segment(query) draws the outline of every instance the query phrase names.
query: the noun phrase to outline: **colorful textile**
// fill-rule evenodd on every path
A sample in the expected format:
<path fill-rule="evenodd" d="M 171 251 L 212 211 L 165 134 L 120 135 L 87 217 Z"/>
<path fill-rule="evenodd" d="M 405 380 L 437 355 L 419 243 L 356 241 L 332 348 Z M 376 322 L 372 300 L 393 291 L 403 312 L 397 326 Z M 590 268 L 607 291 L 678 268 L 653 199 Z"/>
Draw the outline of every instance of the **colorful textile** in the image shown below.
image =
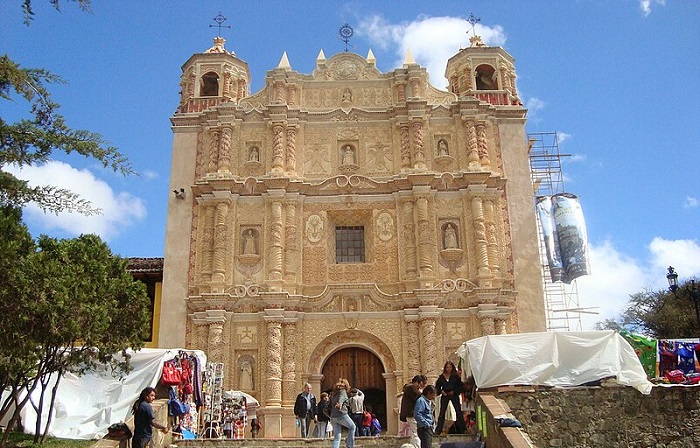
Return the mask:
<path fill-rule="evenodd" d="M 696 372 L 694 354 L 694 343 L 680 342 L 679 341 L 677 351 L 679 359 L 678 368 L 684 372 L 684 374 L 692 373 Z"/>
<path fill-rule="evenodd" d="M 630 333 L 624 330 L 620 331 L 620 335 L 627 340 L 633 348 L 640 361 L 645 372 L 650 379 L 656 377 L 656 360 L 657 340 L 655 339 L 647 338 L 641 335 Z"/>

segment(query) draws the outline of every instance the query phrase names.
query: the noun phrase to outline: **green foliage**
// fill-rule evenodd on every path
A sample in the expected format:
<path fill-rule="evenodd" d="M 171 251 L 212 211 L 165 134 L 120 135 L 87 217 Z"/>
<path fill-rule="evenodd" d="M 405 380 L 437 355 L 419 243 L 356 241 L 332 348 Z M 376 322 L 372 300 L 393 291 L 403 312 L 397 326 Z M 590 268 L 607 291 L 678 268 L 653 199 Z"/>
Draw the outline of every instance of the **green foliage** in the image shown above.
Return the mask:
<path fill-rule="evenodd" d="M 67 439 L 48 437 L 41 446 L 44 448 L 87 448 L 95 444 L 95 440 L 81 440 Z M 16 432 L 10 432 L 7 444 L 7 448 L 28 448 L 36 445 L 34 444 L 32 435 Z"/>
<path fill-rule="evenodd" d="M 126 159 L 115 147 L 107 146 L 101 135 L 82 130 L 74 130 L 68 127 L 63 116 L 56 112 L 60 106 L 52 101 L 45 84 L 62 82 L 61 78 L 43 69 L 22 68 L 5 54 L 0 59 L 0 99 L 11 102 L 16 96 L 30 104 L 30 116 L 13 123 L 7 123 L 0 115 L 0 205 L 21 205 L 33 201 L 44 210 L 57 213 L 63 210 L 70 210 L 88 214 L 99 212 L 89 202 L 79 198 L 75 193 L 49 185 L 30 188 L 25 181 L 17 178 L 2 167 L 8 164 L 13 164 L 19 167 L 44 163 L 50 160 L 53 152 L 75 153 L 98 160 L 102 165 L 122 174 L 133 174 Z"/>
<path fill-rule="evenodd" d="M 26 25 L 30 25 L 33 19 L 35 14 L 32 7 L 32 0 L 23 0 L 22 5 L 22 9 L 24 13 L 25 19 L 24 21 Z M 80 8 L 81 9 L 86 12 L 90 12 L 91 0 L 70 0 L 73 2 L 77 3 Z M 60 11 L 60 0 L 48 0 L 51 4 L 56 10 Z"/>

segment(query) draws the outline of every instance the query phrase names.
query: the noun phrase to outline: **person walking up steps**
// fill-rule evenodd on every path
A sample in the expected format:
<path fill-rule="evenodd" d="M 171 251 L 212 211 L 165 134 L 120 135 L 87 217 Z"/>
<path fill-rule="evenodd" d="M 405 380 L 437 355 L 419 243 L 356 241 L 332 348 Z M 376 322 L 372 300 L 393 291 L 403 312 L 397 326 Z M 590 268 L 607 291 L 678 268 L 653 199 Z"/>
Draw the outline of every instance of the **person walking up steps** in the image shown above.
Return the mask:
<path fill-rule="evenodd" d="M 308 437 L 308 432 L 311 420 L 316 421 L 317 405 L 315 396 L 311 392 L 311 387 L 309 383 L 306 383 L 303 388 L 303 392 L 298 395 L 295 401 L 294 409 L 294 413 L 299 420 L 301 431 L 301 437 L 304 438 Z"/>
<path fill-rule="evenodd" d="M 421 395 L 417 400 L 414 409 L 414 416 L 416 420 L 418 434 L 420 441 L 420 448 L 431 448 L 433 437 L 433 429 L 434 421 L 433 416 L 432 401 L 436 395 L 436 390 L 434 386 L 428 384 L 424 389 Z"/>
<path fill-rule="evenodd" d="M 355 432 L 356 426 L 348 414 L 348 393 L 350 389 L 349 383 L 346 379 L 340 378 L 334 387 L 331 396 L 331 414 L 330 422 L 332 426 L 334 436 L 332 448 L 339 448 L 343 427 L 348 428 L 348 433 L 346 443 L 346 448 L 354 448 Z"/>
<path fill-rule="evenodd" d="M 415 404 L 427 382 L 427 378 L 423 375 L 415 375 L 411 382 L 404 385 L 403 390 L 403 395 L 401 400 L 400 415 L 400 420 L 407 423 L 410 430 L 410 443 L 416 448 L 420 448 L 420 440 L 417 433 L 416 421 L 414 417 L 414 408 Z"/>

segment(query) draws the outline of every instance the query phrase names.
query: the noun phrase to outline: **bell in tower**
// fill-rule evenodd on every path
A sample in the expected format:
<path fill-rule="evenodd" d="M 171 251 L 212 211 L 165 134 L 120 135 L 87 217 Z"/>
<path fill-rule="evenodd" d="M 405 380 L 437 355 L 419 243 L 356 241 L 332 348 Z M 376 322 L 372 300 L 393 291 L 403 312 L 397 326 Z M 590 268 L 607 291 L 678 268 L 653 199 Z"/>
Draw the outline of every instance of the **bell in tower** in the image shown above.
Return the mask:
<path fill-rule="evenodd" d="M 514 105 L 523 106 L 518 96 L 515 81 L 516 77 L 513 57 L 500 47 L 490 47 L 484 44 L 480 36 L 474 34 L 470 39 L 471 44 L 469 48 L 460 49 L 458 53 L 448 60 L 445 76 L 449 81 L 449 90 L 461 98 L 471 96 L 493 105 Z"/>

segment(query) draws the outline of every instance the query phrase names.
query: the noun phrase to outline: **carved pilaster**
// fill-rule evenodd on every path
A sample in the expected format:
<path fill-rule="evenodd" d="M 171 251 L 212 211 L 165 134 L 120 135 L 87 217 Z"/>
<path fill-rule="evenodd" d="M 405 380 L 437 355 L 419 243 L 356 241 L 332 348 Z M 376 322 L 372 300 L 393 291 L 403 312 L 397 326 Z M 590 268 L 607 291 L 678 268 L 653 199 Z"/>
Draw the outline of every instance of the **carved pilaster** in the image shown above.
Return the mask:
<path fill-rule="evenodd" d="M 214 172 L 217 170 L 218 162 L 219 150 L 220 134 L 220 130 L 216 128 L 212 128 L 210 131 L 209 159 L 208 166 L 208 172 Z"/>
<path fill-rule="evenodd" d="M 485 123 L 478 123 L 476 126 L 477 141 L 478 151 L 481 167 L 486 169 L 490 168 L 491 163 L 488 152 L 486 134 L 486 127 Z"/>
<path fill-rule="evenodd" d="M 416 277 L 417 273 L 415 234 L 415 230 L 413 206 L 413 202 L 410 200 L 405 200 L 402 205 L 403 221 L 403 232 L 402 237 L 404 245 L 405 255 L 404 260 L 406 277 L 412 279 Z"/>
<path fill-rule="evenodd" d="M 420 170 L 426 169 L 425 160 L 423 137 L 423 125 L 421 121 L 416 121 L 411 125 L 414 150 L 414 162 L 415 160 L 414 168 Z"/>
<path fill-rule="evenodd" d="M 269 268 L 268 275 L 269 280 L 274 281 L 282 280 L 283 231 L 282 212 L 282 202 L 275 201 L 271 203 L 270 242 L 268 256 L 268 264 Z"/>
<path fill-rule="evenodd" d="M 297 105 L 297 87 L 292 85 L 288 86 L 287 91 L 288 103 L 290 106 Z"/>
<path fill-rule="evenodd" d="M 223 83 L 222 96 L 229 98 L 232 96 L 230 94 L 231 90 L 231 83 L 232 77 L 231 72 L 227 71 L 224 74 L 223 79 Z"/>
<path fill-rule="evenodd" d="M 284 127 L 280 124 L 275 124 L 273 127 L 273 137 L 272 160 L 272 172 L 283 172 L 284 162 L 284 149 L 283 145 L 284 135 Z"/>
<path fill-rule="evenodd" d="M 401 166 L 402 170 L 407 170 L 411 168 L 411 155 L 410 150 L 409 129 L 407 123 L 402 123 L 398 125 L 400 130 L 401 162 Z"/>
<path fill-rule="evenodd" d="M 490 277 L 489 263 L 487 245 L 487 239 L 486 235 L 484 214 L 482 197 L 476 196 L 471 199 L 471 205 L 473 221 L 476 256 L 476 264 L 479 275 L 479 277 Z"/>
<path fill-rule="evenodd" d="M 420 341 L 419 336 L 419 324 L 417 315 L 405 315 L 407 331 L 407 343 L 406 347 L 407 351 L 409 379 L 414 375 L 421 373 Z"/>
<path fill-rule="evenodd" d="M 500 277 L 499 255 L 500 251 L 497 235 L 497 228 L 495 222 L 495 210 L 494 199 L 486 199 L 483 201 L 485 225 L 487 240 L 487 250 L 489 267 L 492 275 L 497 278 Z"/>
<path fill-rule="evenodd" d="M 239 80 L 238 85 L 237 97 L 239 101 L 240 100 L 244 98 L 246 93 L 247 85 L 245 81 L 243 80 Z"/>
<path fill-rule="evenodd" d="M 227 223 L 227 219 L 229 210 L 229 206 L 228 202 L 219 202 L 216 206 L 214 240 L 214 248 L 212 268 L 212 291 L 221 291 L 226 277 L 226 255 L 228 252 L 228 237 L 229 233 Z"/>
<path fill-rule="evenodd" d="M 481 169 L 481 165 L 478 152 L 478 141 L 477 137 L 475 124 L 473 120 L 466 120 L 467 140 L 467 148 L 468 152 L 467 154 L 468 168 L 473 171 Z"/>
<path fill-rule="evenodd" d="M 495 327 L 495 321 L 493 317 L 489 316 L 480 316 L 480 323 L 482 330 L 482 336 L 491 335 L 496 334 Z"/>
<path fill-rule="evenodd" d="M 413 98 L 417 98 L 421 97 L 420 81 L 418 77 L 414 77 L 409 80 L 411 87 L 411 93 Z"/>
<path fill-rule="evenodd" d="M 406 82 L 404 81 L 400 81 L 396 83 L 397 93 L 397 101 L 400 103 L 405 103 L 406 101 Z"/>
<path fill-rule="evenodd" d="M 429 379 L 429 383 L 434 383 L 441 371 L 439 361 L 445 355 L 438 354 L 436 330 L 436 312 L 432 310 L 420 313 L 420 335 L 422 340 L 423 352 L 426 356 L 422 358 L 423 364 L 423 371 Z"/>
<path fill-rule="evenodd" d="M 291 174 L 295 173 L 296 167 L 296 147 L 295 149 L 296 137 L 297 131 L 296 126 L 288 126 L 287 129 L 286 154 L 286 170 Z"/>
<path fill-rule="evenodd" d="M 284 347 L 283 362 L 282 366 L 283 406 L 293 406 L 297 394 L 296 379 L 296 363 L 295 365 L 297 340 L 296 333 L 296 321 L 283 323 Z"/>
<path fill-rule="evenodd" d="M 284 82 L 279 81 L 274 83 L 274 103 L 279 104 L 283 104 L 286 102 L 285 93 L 285 86 Z"/>
<path fill-rule="evenodd" d="M 500 334 L 498 335 L 507 334 L 507 330 L 506 321 L 507 320 L 498 318 L 494 320 L 495 334 Z"/>
<path fill-rule="evenodd" d="M 208 359 L 212 362 L 223 362 L 222 344 L 223 342 L 223 330 L 226 319 L 224 310 L 208 310 L 202 314 L 208 325 L 207 349 Z"/>
<path fill-rule="evenodd" d="M 281 350 L 282 344 L 282 316 L 283 310 L 265 310 L 266 315 L 265 317 L 267 328 L 267 376 L 266 381 L 267 387 L 266 406 L 272 406 L 277 407 L 281 406 L 282 400 L 282 368 L 281 370 L 282 354 Z"/>
<path fill-rule="evenodd" d="M 296 274 L 298 271 L 298 248 L 297 241 L 296 204 L 290 203 L 285 205 L 286 215 L 285 233 L 286 239 L 284 250 L 284 264 L 285 280 L 288 282 L 294 283 L 296 279 Z"/>
<path fill-rule="evenodd" d="M 221 137 L 220 148 L 218 160 L 218 172 L 230 172 L 231 160 L 231 152 L 232 130 L 230 127 L 227 126 L 222 128 Z"/>
<path fill-rule="evenodd" d="M 428 200 L 424 197 L 419 197 L 416 201 L 417 214 L 418 242 L 418 256 L 420 275 L 422 279 L 431 278 L 433 275 L 433 265 L 432 260 L 435 249 L 435 240 L 430 223 L 428 208 Z"/>
<path fill-rule="evenodd" d="M 202 253 L 201 280 L 204 284 L 210 282 L 212 277 L 212 267 L 214 250 L 215 214 L 215 206 L 209 204 L 207 205 L 201 205 L 204 209 L 203 217 L 204 219 L 202 233 L 202 245 L 201 243 Z"/>

